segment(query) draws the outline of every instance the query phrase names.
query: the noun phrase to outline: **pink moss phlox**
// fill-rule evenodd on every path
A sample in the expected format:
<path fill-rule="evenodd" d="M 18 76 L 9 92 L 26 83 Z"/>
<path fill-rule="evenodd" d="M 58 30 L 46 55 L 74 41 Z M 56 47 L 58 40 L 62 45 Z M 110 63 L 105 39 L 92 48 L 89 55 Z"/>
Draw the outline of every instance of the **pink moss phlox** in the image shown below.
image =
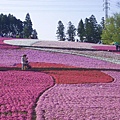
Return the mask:
<path fill-rule="evenodd" d="M 119 112 L 120 96 L 119 98 L 120 84 L 119 79 L 120 75 L 119 72 L 107 71 L 105 73 L 112 76 L 115 80 L 113 83 L 101 84 L 103 83 L 97 84 L 75 84 L 77 85 L 71 84 L 72 85 L 64 84 L 57 84 L 52 88 L 44 93 L 40 98 L 37 104 L 36 111 L 37 115 L 37 119 L 35 120 L 42 120 L 42 118 L 49 119 L 55 119 L 68 120 L 70 119 L 75 120 L 80 119 L 78 120 L 87 119 L 91 119 L 91 120 L 95 118 L 98 120 L 101 119 L 101 120 L 105 118 L 105 119 L 109 119 L 116 118 L 116 120 L 119 119 L 120 114 Z"/>
<path fill-rule="evenodd" d="M 4 43 L 4 40 L 11 40 L 13 38 L 9 38 L 1 37 L 0 40 L 0 49 L 16 49 L 21 47 L 17 46 L 11 45 Z"/>
<path fill-rule="evenodd" d="M 19 118 L 23 119 L 22 118 L 26 120 L 27 119 L 31 120 L 32 118 L 33 108 L 35 105 L 36 100 L 42 92 L 51 87 L 55 84 L 54 83 L 53 78 L 48 75 L 44 73 L 37 72 L 17 71 L 0 71 L 0 90 L 1 88 L 0 95 L 0 118 L 1 120 L 5 119 L 7 120 L 7 119 L 11 120 L 10 119 L 14 120 L 16 117 L 16 120 Z"/>

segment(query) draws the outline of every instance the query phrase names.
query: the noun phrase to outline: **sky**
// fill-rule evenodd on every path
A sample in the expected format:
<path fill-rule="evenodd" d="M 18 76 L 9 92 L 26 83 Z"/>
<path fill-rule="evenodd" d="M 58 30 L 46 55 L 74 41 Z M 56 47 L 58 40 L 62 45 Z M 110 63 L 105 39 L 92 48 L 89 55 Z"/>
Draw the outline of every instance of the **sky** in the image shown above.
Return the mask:
<path fill-rule="evenodd" d="M 50 40 L 55 41 L 57 40 L 56 33 L 58 24 L 58 20 L 59 22 L 61 20 L 65 27 L 65 33 L 66 33 L 68 25 L 68 22 L 71 21 L 73 25 L 77 28 L 78 24 L 81 19 L 82 19 L 84 23 L 85 19 L 85 18 L 89 18 L 92 14 L 93 15 L 96 17 L 98 23 L 102 22 L 101 21 L 101 18 L 106 16 L 105 15 L 104 6 L 105 0 L 0 0 L 0 13 L 7 14 L 5 15 L 11 14 L 15 16 L 16 18 L 21 20 L 24 21 L 27 13 L 31 14 L 30 15 L 31 20 L 33 24 L 33 28 L 36 29 L 36 30 L 38 34 L 38 38 L 41 40 Z M 108 16 L 112 16 L 114 12 L 115 13 L 120 11 L 120 8 L 118 7 L 117 6 L 117 2 L 120 1 L 120 0 L 108 0 L 108 7 L 110 8 L 108 11 Z"/>

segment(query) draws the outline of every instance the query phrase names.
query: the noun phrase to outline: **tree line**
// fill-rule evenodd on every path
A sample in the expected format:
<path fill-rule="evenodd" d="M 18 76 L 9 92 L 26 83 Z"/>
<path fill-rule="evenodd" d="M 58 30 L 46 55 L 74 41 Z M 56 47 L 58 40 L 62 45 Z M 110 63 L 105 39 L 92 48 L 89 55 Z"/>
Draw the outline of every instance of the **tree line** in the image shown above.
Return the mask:
<path fill-rule="evenodd" d="M 68 22 L 68 27 L 66 32 L 65 34 L 65 29 L 64 25 L 62 21 L 58 21 L 58 25 L 56 33 L 57 35 L 57 39 L 61 41 L 65 41 L 66 40 L 71 41 L 75 41 L 75 39 L 76 35 L 79 39 L 76 40 L 79 41 L 84 42 L 96 43 L 100 42 L 101 38 L 102 31 L 104 27 L 104 20 L 102 17 L 101 22 L 102 23 L 98 24 L 96 19 L 94 15 L 91 15 L 90 18 L 86 18 L 84 23 L 82 19 L 81 19 L 78 24 L 77 28 L 73 25 L 71 21 Z"/>
<path fill-rule="evenodd" d="M 120 13 L 114 13 L 113 16 L 110 17 L 106 20 L 105 21 L 103 17 L 101 20 L 101 22 L 102 23 L 98 24 L 96 19 L 94 15 L 92 15 L 88 18 L 86 18 L 84 22 L 83 22 L 82 18 L 79 22 L 77 27 L 75 27 L 73 23 L 70 21 L 68 22 L 68 26 L 66 32 L 65 34 L 65 29 L 64 25 L 62 21 L 58 21 L 57 31 L 56 32 L 58 40 L 64 41 L 66 40 L 71 41 L 75 41 L 76 39 L 75 40 L 76 35 L 78 37 L 77 41 L 85 42 L 96 43 L 100 42 L 102 39 L 102 43 L 107 44 L 111 44 L 115 42 L 117 42 L 120 46 Z M 12 15 L 11 14 L 7 15 L 0 14 L 0 36 L 3 37 L 23 38 L 30 38 L 37 39 L 37 32 L 32 26 L 32 22 L 29 13 L 27 13 L 25 19 L 25 21 L 21 21 L 21 20 Z M 120 3 L 119 4 L 120 6 Z"/>
<path fill-rule="evenodd" d="M 34 28 L 33 30 L 32 23 L 29 13 L 27 13 L 25 19 L 25 21 L 20 21 L 22 20 L 18 19 L 14 16 L 10 14 L 8 15 L 0 14 L 0 35 L 1 37 L 5 37 L 20 38 L 30 38 L 37 39 L 37 32 Z"/>

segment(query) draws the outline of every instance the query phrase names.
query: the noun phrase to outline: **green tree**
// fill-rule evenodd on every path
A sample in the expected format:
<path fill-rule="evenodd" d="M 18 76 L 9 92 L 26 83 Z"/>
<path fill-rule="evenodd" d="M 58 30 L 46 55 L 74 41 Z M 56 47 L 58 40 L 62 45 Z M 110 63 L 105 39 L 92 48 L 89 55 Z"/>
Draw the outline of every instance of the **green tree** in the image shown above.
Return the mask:
<path fill-rule="evenodd" d="M 25 38 L 29 38 L 31 35 L 33 30 L 32 25 L 32 23 L 29 13 L 27 13 L 26 16 L 24 23 L 23 29 L 24 35 Z"/>
<path fill-rule="evenodd" d="M 19 36 L 20 37 L 24 37 L 22 36 L 23 30 L 23 22 L 19 19 L 18 18 L 16 23 L 17 25 L 17 33 Z"/>
<path fill-rule="evenodd" d="M 89 18 L 91 26 L 91 42 L 96 43 L 100 40 L 97 39 L 96 33 L 97 35 L 98 31 L 97 28 L 98 30 L 97 25 L 97 21 L 94 15 L 90 15 L 92 16 Z"/>
<path fill-rule="evenodd" d="M 91 26 L 90 22 L 88 18 L 86 18 L 85 21 L 85 32 L 86 36 L 85 34 L 86 40 L 87 42 L 91 42 L 91 33 L 92 29 L 91 31 Z"/>
<path fill-rule="evenodd" d="M 8 16 L 6 15 L 0 14 L 0 32 L 2 36 L 4 34 L 9 37 L 10 35 L 10 33 L 15 34 L 21 33 L 23 30 L 23 26 L 22 21 L 13 16 L 14 15 L 9 14 Z"/>
<path fill-rule="evenodd" d="M 8 22 L 9 20 L 8 24 L 9 28 L 9 32 L 13 32 L 11 33 L 18 35 L 16 34 L 20 34 L 23 30 L 23 22 L 19 19 L 18 19 L 12 15 L 10 13 L 8 16 Z"/>
<path fill-rule="evenodd" d="M 68 41 L 75 41 L 76 32 L 76 28 L 75 27 L 72 23 L 73 22 L 69 21 L 68 26 L 67 33 L 68 37 Z"/>
<path fill-rule="evenodd" d="M 5 15 L 1 14 L 0 18 L 1 18 L 0 22 L 1 20 L 1 32 L 5 34 L 7 34 L 8 30 L 8 19 L 7 15 Z"/>
<path fill-rule="evenodd" d="M 95 33 L 96 36 L 95 39 L 95 43 L 101 42 L 101 36 L 103 28 L 99 23 L 96 28 L 96 33 L 95 31 L 96 35 Z"/>
<path fill-rule="evenodd" d="M 102 32 L 102 26 L 99 24 L 98 24 L 96 19 L 94 15 L 90 15 L 92 16 L 88 19 L 87 17 L 85 20 L 85 30 L 87 42 L 94 43 L 98 43 L 100 41 Z"/>
<path fill-rule="evenodd" d="M 13 25 L 14 27 L 15 21 L 15 17 L 13 15 L 9 14 L 8 16 L 9 24 L 9 30 L 10 32 L 15 33 L 14 29 Z"/>
<path fill-rule="evenodd" d="M 37 34 L 37 32 L 35 28 L 32 32 L 31 38 L 34 39 L 38 39 Z"/>
<path fill-rule="evenodd" d="M 101 21 L 100 25 L 101 24 L 102 29 L 104 29 L 105 21 L 104 17 L 102 17 Z"/>
<path fill-rule="evenodd" d="M 120 13 L 115 13 L 115 14 L 107 19 L 105 23 L 105 29 L 103 31 L 101 36 L 102 38 L 103 43 L 107 44 L 111 44 L 113 42 L 118 42 L 120 45 Z"/>
<path fill-rule="evenodd" d="M 57 33 L 57 38 L 62 41 L 66 40 L 65 39 L 65 35 L 64 30 L 65 28 L 62 22 L 63 21 L 58 21 L 58 25 L 56 35 Z"/>
<path fill-rule="evenodd" d="M 35 29 L 33 31 L 32 24 L 29 13 L 26 15 L 25 21 L 23 22 L 19 19 L 18 19 L 14 16 L 10 14 L 8 15 L 6 15 L 0 14 L 0 36 L 14 37 L 25 38 L 23 37 L 27 38 L 31 36 L 32 34 L 33 36 L 33 38 L 37 38 L 37 33 Z"/>
<path fill-rule="evenodd" d="M 83 20 L 81 19 L 78 25 L 77 34 L 81 41 L 82 42 L 83 42 L 85 34 L 85 30 Z"/>

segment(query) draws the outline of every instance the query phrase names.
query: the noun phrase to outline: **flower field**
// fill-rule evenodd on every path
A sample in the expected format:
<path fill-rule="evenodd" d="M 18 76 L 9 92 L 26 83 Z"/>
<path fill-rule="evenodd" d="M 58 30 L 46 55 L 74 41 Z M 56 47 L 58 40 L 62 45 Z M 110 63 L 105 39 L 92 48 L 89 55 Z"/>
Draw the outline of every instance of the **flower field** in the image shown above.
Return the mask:
<path fill-rule="evenodd" d="M 16 46 L 8 45 L 11 49 L 7 49 L 1 46 L 4 44 L 3 46 L 7 46 L 3 41 L 5 39 L 1 38 L 0 58 L 0 119 L 3 120 L 84 120 L 120 120 L 120 84 L 119 80 L 120 76 L 120 64 L 118 64 L 119 58 L 119 54 L 114 52 L 110 52 L 104 51 L 100 52 L 96 51 L 93 52 L 89 51 L 69 51 L 69 54 L 64 51 L 60 52 L 60 50 L 57 52 L 53 52 L 41 50 L 36 50 L 27 48 L 23 48 Z M 23 54 L 27 54 L 32 69 L 27 71 L 23 71 L 19 68 L 21 68 L 20 59 Z M 112 59 L 112 62 L 107 62 L 106 58 Z M 88 56 L 84 56 L 83 52 L 87 52 Z M 90 48 L 95 46 L 85 44 Z M 113 62 L 116 58 L 118 63 Z M 8 68 L 3 71 L 3 67 Z M 91 55 L 93 57 L 88 57 Z M 57 43 L 54 44 L 57 45 Z M 94 57 L 97 56 L 97 58 Z"/>
<path fill-rule="evenodd" d="M 82 119 L 89 120 L 114 120 L 119 120 L 120 112 L 120 97 L 119 93 L 120 89 L 119 86 L 120 84 L 116 83 L 112 84 L 106 83 L 108 84 L 76 84 L 78 85 L 72 84 L 57 84 L 41 96 L 37 104 L 38 104 L 36 108 L 37 114 L 37 120 L 42 120 L 46 119 L 53 120 L 84 120 Z M 114 77 L 117 81 L 120 78 L 116 77 L 120 74 L 116 72 L 113 73 L 115 74 L 111 77 Z"/>
<path fill-rule="evenodd" d="M 53 86 L 54 84 L 54 80 L 48 75 L 43 73 L 37 72 L 18 71 L 13 70 L 14 71 L 0 71 L 0 109 L 0 119 L 3 120 L 28 120 L 33 119 L 31 118 L 35 116 L 32 116 L 33 112 L 33 106 L 34 108 L 35 104 L 37 97 L 47 89 Z"/>

